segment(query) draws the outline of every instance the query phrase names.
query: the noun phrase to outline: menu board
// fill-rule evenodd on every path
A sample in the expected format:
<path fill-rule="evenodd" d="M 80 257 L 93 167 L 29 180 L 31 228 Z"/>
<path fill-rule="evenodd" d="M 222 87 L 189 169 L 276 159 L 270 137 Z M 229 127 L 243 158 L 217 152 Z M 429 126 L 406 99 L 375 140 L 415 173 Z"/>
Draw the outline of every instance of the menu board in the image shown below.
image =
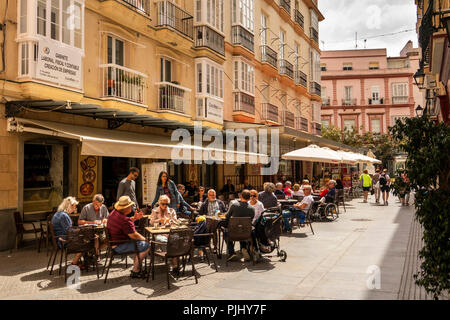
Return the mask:
<path fill-rule="evenodd" d="M 81 202 L 91 201 L 93 197 L 97 192 L 98 176 L 98 157 L 94 156 L 88 156 L 80 154 L 78 163 L 79 167 L 78 172 L 78 200 Z"/>
<path fill-rule="evenodd" d="M 143 203 L 144 205 L 152 203 L 156 193 L 156 187 L 158 178 L 161 171 L 167 171 L 167 162 L 154 162 L 156 163 L 142 164 L 141 167 L 142 177 L 142 181 Z"/>
<path fill-rule="evenodd" d="M 346 188 L 351 188 L 352 186 L 352 176 L 349 174 L 343 174 L 342 177 L 342 183 L 345 189 Z"/>

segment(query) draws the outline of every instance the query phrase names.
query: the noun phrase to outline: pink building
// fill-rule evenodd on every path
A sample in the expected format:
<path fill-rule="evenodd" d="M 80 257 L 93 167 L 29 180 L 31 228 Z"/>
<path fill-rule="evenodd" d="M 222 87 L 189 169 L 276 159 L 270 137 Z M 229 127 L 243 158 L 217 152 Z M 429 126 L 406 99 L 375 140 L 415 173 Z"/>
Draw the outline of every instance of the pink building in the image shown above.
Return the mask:
<path fill-rule="evenodd" d="M 323 126 L 333 126 L 342 129 L 356 127 L 361 134 L 369 131 L 376 133 L 388 133 L 388 127 L 393 125 L 397 118 L 410 117 L 415 116 L 415 106 L 424 105 L 422 96 L 414 81 L 413 76 L 419 66 L 419 50 L 409 41 L 402 50 L 399 57 L 387 57 L 386 49 L 341 50 L 337 51 L 322 51 L 321 62 L 322 76 L 321 80 L 322 88 L 322 102 L 321 117 Z"/>

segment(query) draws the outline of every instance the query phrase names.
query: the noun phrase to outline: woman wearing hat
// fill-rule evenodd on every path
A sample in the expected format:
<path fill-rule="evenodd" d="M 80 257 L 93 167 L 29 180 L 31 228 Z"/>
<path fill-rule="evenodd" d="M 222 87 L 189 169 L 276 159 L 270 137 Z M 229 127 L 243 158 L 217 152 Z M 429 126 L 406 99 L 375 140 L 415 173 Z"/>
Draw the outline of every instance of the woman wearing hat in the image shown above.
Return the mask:
<path fill-rule="evenodd" d="M 166 195 L 170 200 L 170 207 L 176 211 L 180 205 L 181 201 L 181 196 L 178 190 L 176 185 L 173 181 L 169 179 L 169 175 L 166 171 L 162 171 L 159 175 L 157 183 L 157 186 L 154 201 L 153 199 L 152 206 L 153 206 L 157 203 L 162 195 Z"/>
<path fill-rule="evenodd" d="M 140 278 L 145 276 L 141 271 L 141 262 L 147 256 L 150 247 L 149 244 L 143 236 L 136 231 L 134 221 L 139 220 L 143 216 L 142 212 L 135 212 L 134 216 L 130 218 L 126 215 L 130 214 L 135 203 L 131 200 L 129 196 L 121 196 L 114 206 L 115 210 L 113 210 L 108 218 L 107 227 L 110 237 L 110 241 L 114 251 L 119 254 L 124 254 L 132 252 L 135 250 L 135 246 L 134 242 L 136 241 L 137 248 L 139 253 L 139 257 L 135 256 L 134 259 L 134 265 L 130 276 L 133 278 Z"/>

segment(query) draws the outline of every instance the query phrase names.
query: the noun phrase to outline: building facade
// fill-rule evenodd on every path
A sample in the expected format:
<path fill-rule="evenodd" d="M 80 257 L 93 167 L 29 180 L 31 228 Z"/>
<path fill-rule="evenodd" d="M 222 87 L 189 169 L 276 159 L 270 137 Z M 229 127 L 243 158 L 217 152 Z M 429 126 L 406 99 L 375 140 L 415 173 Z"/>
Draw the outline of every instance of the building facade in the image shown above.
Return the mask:
<path fill-rule="evenodd" d="M 87 203 L 94 193 L 104 193 L 108 206 L 114 202 L 117 184 L 126 174 L 130 166 L 141 167 L 142 174 L 137 183 L 138 201 L 148 204 L 153 182 L 158 170 L 167 169 L 176 182 L 195 181 L 199 184 L 220 189 L 226 179 L 232 178 L 238 189 L 245 178 L 251 178 L 250 184 L 260 187 L 265 180 L 279 177 L 261 177 L 259 165 L 248 164 L 248 159 L 239 164 L 175 163 L 172 152 L 177 141 L 171 141 L 172 133 L 178 128 L 192 134 L 200 123 L 203 129 L 217 129 L 222 132 L 231 128 L 280 130 L 280 154 L 313 143 L 334 148 L 345 147 L 320 137 L 320 59 L 318 24 L 323 18 L 314 0 L 231 0 L 166 1 L 162 0 L 11 0 L 7 3 L 0 1 L 0 16 L 6 18 L 1 23 L 0 111 L 3 116 L 0 120 L 0 228 L 0 250 L 11 246 L 14 232 L 13 211 L 18 211 L 27 216 L 52 211 L 65 196 L 72 195 Z M 280 176 L 312 174 L 313 164 L 284 163 L 280 165 Z"/>
<path fill-rule="evenodd" d="M 415 116 L 415 107 L 423 102 L 422 95 L 415 83 L 413 76 L 419 65 L 419 50 L 409 41 L 402 50 L 398 57 L 387 57 L 387 49 L 367 49 L 355 50 L 323 51 L 321 57 L 322 79 L 322 126 L 335 126 L 342 130 L 346 128 L 350 130 L 354 127 L 359 133 L 371 132 L 383 134 L 388 133 L 388 129 L 398 118 Z"/>
<path fill-rule="evenodd" d="M 426 113 L 436 120 L 449 123 L 450 119 L 449 109 L 450 75 L 450 46 L 449 42 L 450 28 L 450 0 L 416 0 L 417 10 L 417 23 L 416 28 L 418 35 L 421 58 L 419 67 L 415 75 L 416 82 L 425 96 L 426 102 L 422 107 Z"/>

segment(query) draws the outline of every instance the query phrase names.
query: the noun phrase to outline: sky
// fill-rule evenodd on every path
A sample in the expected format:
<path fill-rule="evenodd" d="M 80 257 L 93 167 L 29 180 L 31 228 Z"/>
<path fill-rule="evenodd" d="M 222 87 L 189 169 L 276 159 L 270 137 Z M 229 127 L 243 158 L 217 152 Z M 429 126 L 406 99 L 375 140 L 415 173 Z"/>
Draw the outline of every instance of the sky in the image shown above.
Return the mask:
<path fill-rule="evenodd" d="M 417 35 L 415 31 L 415 25 L 417 20 L 416 12 L 416 7 L 413 0 L 318 0 L 319 8 L 325 18 L 319 25 L 320 50 L 336 50 L 355 49 L 355 33 L 357 32 L 358 42 L 358 49 L 387 48 L 387 52 L 388 56 L 398 56 L 401 50 L 408 40 L 412 40 L 415 48 L 418 44 Z M 393 35 L 387 35 L 386 34 L 394 33 L 414 29 L 413 31 L 403 32 Z M 371 38 L 378 35 L 386 35 L 386 36 Z M 367 38 L 366 44 L 363 40 Z"/>

